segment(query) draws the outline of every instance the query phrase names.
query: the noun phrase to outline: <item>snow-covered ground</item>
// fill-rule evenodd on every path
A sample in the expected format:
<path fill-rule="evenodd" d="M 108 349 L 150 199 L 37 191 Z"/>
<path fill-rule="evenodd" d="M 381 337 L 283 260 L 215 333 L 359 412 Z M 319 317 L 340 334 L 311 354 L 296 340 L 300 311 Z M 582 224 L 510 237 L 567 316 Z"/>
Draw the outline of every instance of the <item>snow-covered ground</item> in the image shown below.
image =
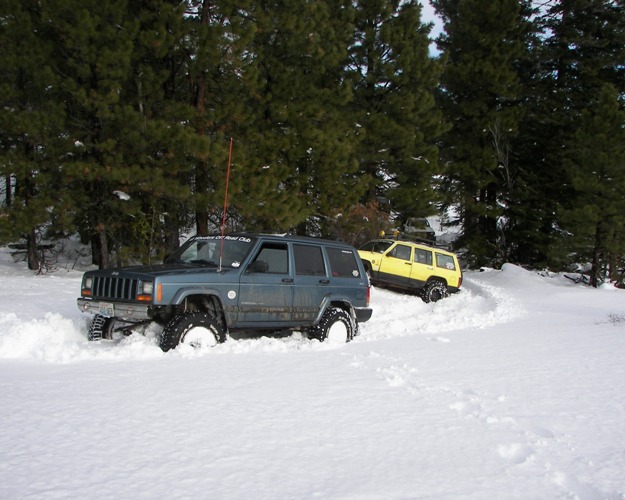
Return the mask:
<path fill-rule="evenodd" d="M 328 346 L 296 334 L 284 339 L 262 338 L 228 342 L 211 351 L 159 351 L 155 337 L 132 336 L 116 342 L 87 343 L 87 320 L 75 307 L 81 273 L 74 269 L 36 277 L 0 250 L 0 499 L 179 499 L 422 499 L 462 498 L 475 499 L 625 499 L 625 291 L 612 288 L 594 290 L 557 275 L 543 276 L 507 264 L 501 271 L 466 272 L 464 291 L 435 305 L 377 288 L 372 291 L 373 319 L 361 327 L 361 335 L 348 345 Z"/>

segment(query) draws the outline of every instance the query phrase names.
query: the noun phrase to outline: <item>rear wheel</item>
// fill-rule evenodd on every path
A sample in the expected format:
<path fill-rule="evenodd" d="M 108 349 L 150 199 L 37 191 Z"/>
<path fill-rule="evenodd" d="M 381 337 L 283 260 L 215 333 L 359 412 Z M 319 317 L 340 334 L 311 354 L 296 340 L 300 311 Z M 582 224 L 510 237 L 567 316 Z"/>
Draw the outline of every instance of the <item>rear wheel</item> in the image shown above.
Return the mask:
<path fill-rule="evenodd" d="M 338 343 L 345 343 L 351 341 L 356 333 L 357 327 L 350 314 L 343 309 L 336 307 L 332 307 L 327 310 L 318 324 L 309 330 L 309 335 L 323 342 L 328 342 L 333 344 Z"/>
<path fill-rule="evenodd" d="M 449 293 L 448 289 L 446 284 L 440 281 L 429 281 L 423 289 L 421 295 L 423 301 L 427 303 L 432 302 L 436 302 L 444 298 L 448 297 Z"/>
<path fill-rule="evenodd" d="M 184 344 L 198 349 L 212 347 L 226 340 L 226 333 L 218 320 L 209 314 L 204 312 L 194 312 L 175 316 L 165 327 L 162 334 L 160 346 L 163 351 L 174 349 L 179 345 Z"/>

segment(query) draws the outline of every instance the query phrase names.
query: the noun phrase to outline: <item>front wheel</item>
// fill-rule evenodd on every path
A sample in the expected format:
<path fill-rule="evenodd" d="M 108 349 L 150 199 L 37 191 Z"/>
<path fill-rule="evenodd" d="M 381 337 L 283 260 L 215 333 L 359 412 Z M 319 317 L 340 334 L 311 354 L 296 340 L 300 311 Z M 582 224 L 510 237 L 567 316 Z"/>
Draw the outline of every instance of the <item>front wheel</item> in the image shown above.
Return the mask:
<path fill-rule="evenodd" d="M 432 281 L 427 283 L 423 289 L 421 295 L 423 301 L 427 303 L 432 302 L 436 302 L 444 298 L 448 297 L 449 293 L 448 289 L 446 284 L 440 281 Z"/>
<path fill-rule="evenodd" d="M 98 341 L 103 339 L 107 339 L 109 340 L 113 338 L 115 319 L 107 317 L 98 314 L 94 316 L 89 328 L 88 337 L 88 341 Z"/>
<path fill-rule="evenodd" d="M 200 349 L 201 348 L 212 347 L 226 340 L 226 334 L 224 329 L 218 320 L 209 314 L 204 312 L 196 312 L 177 315 L 165 326 L 162 333 L 160 346 L 163 351 L 174 349 L 179 345 L 189 345 L 194 348 Z"/>
<path fill-rule="evenodd" d="M 326 311 L 318 324 L 309 330 L 309 335 L 323 342 L 333 343 L 345 343 L 352 340 L 356 332 L 357 327 L 354 320 L 348 312 L 343 309 L 334 306 Z"/>

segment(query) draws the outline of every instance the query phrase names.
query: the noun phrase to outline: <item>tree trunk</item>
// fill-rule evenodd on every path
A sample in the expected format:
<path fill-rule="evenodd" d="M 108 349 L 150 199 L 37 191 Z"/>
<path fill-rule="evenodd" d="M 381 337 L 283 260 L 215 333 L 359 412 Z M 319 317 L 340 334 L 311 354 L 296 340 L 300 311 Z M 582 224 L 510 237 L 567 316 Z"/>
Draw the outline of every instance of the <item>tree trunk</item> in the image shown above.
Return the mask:
<path fill-rule="evenodd" d="M 593 251 L 592 264 L 590 275 L 590 285 L 595 288 L 597 288 L 599 283 L 599 277 L 601 261 L 600 257 L 601 249 L 601 245 L 600 226 L 598 223 L 595 232 L 595 239 Z"/>
<path fill-rule="evenodd" d="M 179 247 L 180 243 L 180 239 L 179 228 L 177 221 L 175 217 L 165 216 L 165 236 L 166 254 L 169 254 Z"/>
<path fill-rule="evenodd" d="M 36 233 L 34 228 L 32 228 L 27 236 L 27 254 L 28 268 L 31 270 L 40 270 L 40 262 L 37 253 L 37 244 Z"/>
<path fill-rule="evenodd" d="M 99 261 L 99 251 L 98 238 L 96 233 L 94 233 L 90 235 L 90 244 L 91 248 L 92 262 L 91 262 L 93 265 L 97 265 Z"/>
<path fill-rule="evenodd" d="M 196 211 L 196 229 L 198 235 L 208 235 L 208 214 L 206 210 L 202 210 L 199 207 Z"/>
<path fill-rule="evenodd" d="M 5 183 L 6 187 L 5 192 L 5 199 L 6 205 L 9 209 L 10 208 L 12 204 L 12 195 L 11 176 L 7 175 L 5 179 Z"/>
<path fill-rule="evenodd" d="M 105 269 L 109 267 L 108 242 L 104 224 L 98 224 L 96 231 L 97 231 L 92 237 L 92 249 L 93 263 L 98 265 L 99 269 Z"/>

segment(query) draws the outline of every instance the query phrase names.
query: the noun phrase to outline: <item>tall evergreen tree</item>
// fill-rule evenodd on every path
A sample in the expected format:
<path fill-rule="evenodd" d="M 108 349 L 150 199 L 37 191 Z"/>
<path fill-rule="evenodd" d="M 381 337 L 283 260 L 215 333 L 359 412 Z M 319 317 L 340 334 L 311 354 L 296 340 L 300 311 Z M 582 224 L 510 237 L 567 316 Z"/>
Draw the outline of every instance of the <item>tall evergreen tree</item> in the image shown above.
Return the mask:
<path fill-rule="evenodd" d="M 565 165 L 571 173 L 572 186 L 576 193 L 575 203 L 569 204 L 562 215 L 563 223 L 573 236 L 570 246 L 580 261 L 592 263 L 590 275 L 591 285 L 596 286 L 616 271 L 613 265 L 625 255 L 625 108 L 619 98 L 623 95 L 610 84 L 606 84 L 590 101 L 586 110 L 582 112 L 578 128 L 565 155 Z"/>
<path fill-rule="evenodd" d="M 182 12 L 178 2 L 154 1 L 129 4 L 124 0 L 96 4 L 68 0 L 47 3 L 47 15 L 53 30 L 58 65 L 55 69 L 61 78 L 60 86 L 70 126 L 68 132 L 75 144 L 64 170 L 76 208 L 80 232 L 91 240 L 94 260 L 100 267 L 108 267 L 110 257 L 114 252 L 118 265 L 129 259 L 149 261 L 156 226 L 160 225 L 162 212 L 176 212 L 178 204 L 188 198 L 190 191 L 178 169 L 188 155 L 198 154 L 202 147 L 194 131 L 188 125 L 193 109 L 178 104 L 168 86 L 172 80 L 171 52 L 179 41 L 178 23 L 182 22 Z"/>
<path fill-rule="evenodd" d="M 293 129 L 289 121 L 293 107 L 292 102 L 295 97 L 302 98 L 296 90 L 300 84 L 297 78 L 301 75 L 300 68 L 289 49 L 301 43 L 302 32 L 297 9 L 302 7 L 301 2 L 285 0 L 265 0 L 261 2 L 250 2 L 243 13 L 253 34 L 246 48 L 242 77 L 244 108 L 244 121 L 239 123 L 236 129 L 237 149 L 232 171 L 231 210 L 246 229 L 289 229 L 305 219 L 304 206 L 294 165 L 289 163 L 289 156 L 294 154 L 297 130 Z"/>
<path fill-rule="evenodd" d="M 209 148 L 204 156 L 195 159 L 191 166 L 191 180 L 196 229 L 200 235 L 216 229 L 222 221 L 221 207 L 224 200 L 230 137 L 236 142 L 236 160 L 241 161 L 243 153 L 237 135 L 236 124 L 243 120 L 245 111 L 241 80 L 243 52 L 251 35 L 242 15 L 245 10 L 245 3 L 234 3 L 228 0 L 215 1 L 201 0 L 188 0 L 185 4 L 186 53 L 185 68 L 187 81 L 187 99 L 197 111 L 192 123 L 199 137 L 207 140 Z"/>
<path fill-rule="evenodd" d="M 558 259 L 553 250 L 557 248 L 563 234 L 557 218 L 557 208 L 564 193 L 565 184 L 562 169 L 548 159 L 548 155 L 558 148 L 559 121 L 549 101 L 550 87 L 545 78 L 549 71 L 543 58 L 543 34 L 538 23 L 534 23 L 529 36 L 529 57 L 519 66 L 522 89 L 519 105 L 524 109 L 519 124 L 519 134 L 510 139 L 508 162 L 510 172 L 507 192 L 505 196 L 505 218 L 502 235 L 506 238 L 502 246 L 504 258 L 508 261 L 540 268 L 555 264 Z"/>
<path fill-rule="evenodd" d="M 504 201 L 511 184 L 510 142 L 516 136 L 523 109 L 518 106 L 521 90 L 518 68 L 519 61 L 524 55 L 524 37 L 527 29 L 522 8 L 526 2 L 515 0 L 490 1 L 486 0 L 435 0 L 433 4 L 444 22 L 445 32 L 438 42 L 446 61 L 442 82 L 441 101 L 446 117 L 452 125 L 442 144 L 442 156 L 447 166 L 446 187 L 450 195 L 449 202 L 458 206 L 463 230 L 459 244 L 466 248 L 472 265 L 495 264 L 503 259 L 500 224 L 505 211 Z"/>
<path fill-rule="evenodd" d="M 354 121 L 360 142 L 357 154 L 361 171 L 368 185 L 367 201 L 374 201 L 380 197 L 388 199 L 394 211 L 403 217 L 431 215 L 436 197 L 432 188 L 433 176 L 437 171 L 438 152 L 436 142 L 443 130 L 442 116 L 435 103 L 434 94 L 441 71 L 440 63 L 430 56 L 429 50 L 431 26 L 421 23 L 421 5 L 415 1 L 402 2 L 394 0 L 364 0 L 356 3 L 355 36 L 350 53 L 349 72 L 354 85 L 354 100 L 352 106 Z"/>
<path fill-rule="evenodd" d="M 53 53 L 48 34 L 47 19 L 40 6 L 40 2 L 3 0 L 0 5 L 0 131 L 0 176 L 6 179 L 6 206 L 0 219 L 1 241 L 7 242 L 22 237 L 27 241 L 28 267 L 33 270 L 41 268 L 41 257 L 36 251 L 38 239 L 44 228 L 50 228 L 51 218 L 57 221 L 57 230 L 67 226 L 67 211 L 59 194 L 63 157 L 68 147 L 65 134 L 63 109 L 58 96 L 58 82 L 50 64 Z"/>
<path fill-rule="evenodd" d="M 190 43 L 188 5 L 178 0 L 157 1 L 147 0 L 143 3 L 131 2 L 128 15 L 138 17 L 141 23 L 132 58 L 133 77 L 127 84 L 125 96 L 132 114 L 138 122 L 134 138 L 126 136 L 122 146 L 137 179 L 142 179 L 140 184 L 130 188 L 141 201 L 141 211 L 134 215 L 144 222 L 139 226 L 142 241 L 138 244 L 144 248 L 158 246 L 164 252 L 170 252 L 179 245 L 180 231 L 189 227 L 191 214 L 195 205 L 192 169 L 194 165 L 208 157 L 210 145 L 208 138 L 196 132 L 198 111 L 189 101 L 189 77 L 188 64 L 198 49 Z"/>
<path fill-rule="evenodd" d="M 582 119 L 582 115 L 609 84 L 622 93 L 625 89 L 625 69 L 621 63 L 625 58 L 625 18 L 623 2 L 599 0 L 561 0 L 550 4 L 536 22 L 542 27 L 542 43 L 536 44 L 533 51 L 535 63 L 524 79 L 528 99 L 525 103 L 526 114 L 522 126 L 524 132 L 516 141 L 516 159 L 519 163 L 524 190 L 517 196 L 515 210 L 519 214 L 515 237 L 518 242 L 514 255 L 518 261 L 535 266 L 561 267 L 570 262 L 572 250 L 580 251 L 577 242 L 581 221 L 589 221 L 588 231 L 593 232 L 596 227 L 591 218 L 583 218 L 569 226 L 574 221 L 569 216 L 581 206 L 586 206 L 586 186 L 580 182 L 580 169 L 589 173 L 594 170 L 575 163 L 574 156 L 583 154 L 579 151 L 580 127 L 588 118 Z M 601 141 L 597 141 L 594 157 L 602 158 Z M 592 104 L 596 114 L 597 104 Z"/>
<path fill-rule="evenodd" d="M 559 185 L 553 185 L 552 194 L 557 200 L 556 212 L 562 235 L 558 244 L 569 252 L 574 251 L 577 258 L 587 258 L 592 264 L 592 281 L 596 285 L 602 267 L 614 254 L 615 250 L 608 241 L 619 236 L 608 236 L 608 233 L 619 232 L 619 225 L 606 207 L 613 204 L 599 198 L 597 191 L 602 185 L 609 200 L 611 190 L 607 183 L 612 183 L 613 188 L 620 188 L 618 170 L 620 154 L 617 138 L 621 135 L 617 100 L 625 91 L 625 68 L 622 63 L 625 58 L 625 5 L 623 1 L 599 0 L 561 0 L 553 4 L 542 19 L 550 35 L 544 44 L 543 57 L 549 70 L 545 75 L 544 84 L 549 89 L 547 103 L 558 127 L 551 127 L 551 138 L 559 147 L 550 148 L 545 160 L 560 173 Z M 614 143 L 608 146 L 603 138 L 604 134 L 613 137 Z M 605 156 L 605 151 L 610 151 L 609 157 Z"/>
<path fill-rule="evenodd" d="M 365 185 L 359 177 L 358 163 L 355 157 L 358 139 L 353 126 L 353 115 L 349 112 L 353 96 L 351 81 L 345 78 L 345 67 L 348 61 L 348 49 L 352 39 L 353 8 L 351 2 L 343 0 L 327 0 L 323 2 L 306 2 L 308 24 L 315 27 L 303 40 L 300 59 L 303 86 L 300 91 L 307 98 L 294 100 L 293 127 L 299 131 L 297 159 L 293 158 L 306 204 L 307 219 L 305 226 L 300 227 L 300 232 L 335 236 L 335 214 L 355 205 L 364 193 Z"/>
<path fill-rule="evenodd" d="M 242 81 L 246 95 L 245 120 L 238 127 L 245 159 L 235 161 L 233 172 L 237 199 L 232 203 L 247 228 L 296 228 L 303 232 L 318 232 L 323 230 L 319 225 L 330 209 L 346 206 L 357 199 L 359 182 L 352 154 L 355 139 L 345 110 L 351 94 L 343 73 L 350 33 L 345 28 L 350 16 L 350 3 L 342 1 L 272 0 L 253 3 L 245 15 L 255 34 L 246 50 Z"/>
<path fill-rule="evenodd" d="M 112 228 L 126 219 L 124 207 L 113 193 L 130 182 L 130 176 L 124 167 L 124 160 L 118 150 L 118 120 L 123 123 L 121 115 L 125 110 L 120 99 L 124 82 L 131 77 L 131 61 L 138 24 L 125 18 L 127 11 L 126 2 L 89 3 L 68 1 L 49 3 L 46 14 L 54 31 L 55 57 L 58 62 L 57 72 L 62 78 L 60 85 L 70 125 L 68 132 L 76 143 L 71 152 L 75 160 L 66 165 L 65 172 L 71 191 L 80 210 L 79 224 L 84 234 L 90 238 L 95 262 L 101 267 L 109 266 L 109 240 Z"/>

